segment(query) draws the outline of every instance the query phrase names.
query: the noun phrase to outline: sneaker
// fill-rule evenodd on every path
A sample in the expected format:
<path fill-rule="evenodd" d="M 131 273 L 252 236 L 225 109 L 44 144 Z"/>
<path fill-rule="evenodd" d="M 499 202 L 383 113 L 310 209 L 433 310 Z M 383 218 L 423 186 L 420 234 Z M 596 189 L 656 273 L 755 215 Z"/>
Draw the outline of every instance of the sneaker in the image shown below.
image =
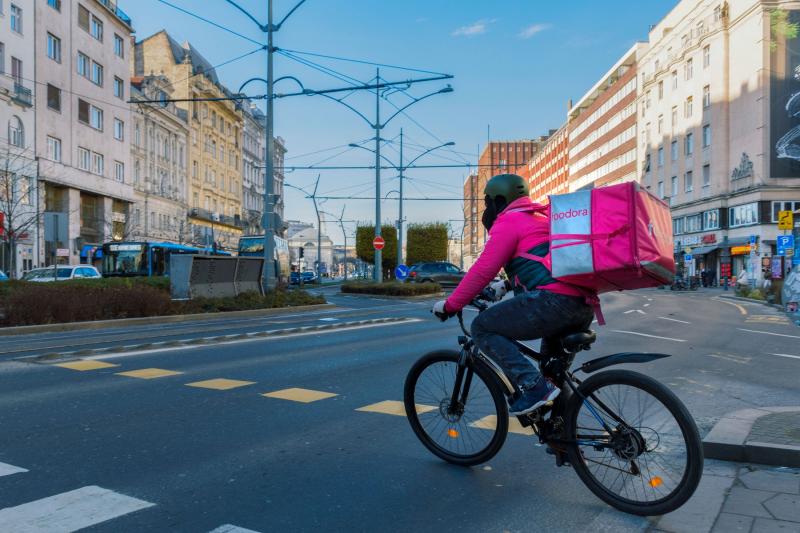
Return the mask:
<path fill-rule="evenodd" d="M 531 389 L 525 390 L 519 398 L 509 406 L 509 414 L 514 415 L 520 415 L 530 413 L 552 401 L 560 394 L 561 390 L 546 378 L 541 377 Z"/>

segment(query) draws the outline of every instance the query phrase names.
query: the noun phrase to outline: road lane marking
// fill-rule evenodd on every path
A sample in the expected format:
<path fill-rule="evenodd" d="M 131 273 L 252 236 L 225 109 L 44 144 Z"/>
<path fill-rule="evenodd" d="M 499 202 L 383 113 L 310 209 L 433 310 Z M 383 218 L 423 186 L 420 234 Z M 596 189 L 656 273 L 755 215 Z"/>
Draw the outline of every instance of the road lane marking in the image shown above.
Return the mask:
<path fill-rule="evenodd" d="M 752 315 L 746 318 L 746 323 L 756 323 L 779 324 L 788 324 L 791 322 L 785 316 L 775 315 Z"/>
<path fill-rule="evenodd" d="M 309 403 L 337 396 L 338 394 L 301 388 L 290 388 L 262 394 L 262 396 L 304 403 Z"/>
<path fill-rule="evenodd" d="M 738 330 L 746 332 L 763 334 L 791 338 L 800 339 L 800 336 L 790 335 L 764 331 L 757 330 L 753 330 L 741 328 L 737 328 Z"/>
<path fill-rule="evenodd" d="M 687 342 L 686 340 L 667 337 L 652 335 L 643 333 L 621 330 L 612 330 L 612 332 L 627 334 L 652 338 L 671 341 L 676 342 Z"/>
<path fill-rule="evenodd" d="M 0 463 L 0 477 L 14 474 L 28 472 L 28 470 L 23 468 L 8 464 L 4 463 Z"/>
<path fill-rule="evenodd" d="M 117 373 L 116 375 L 142 379 L 152 379 L 183 374 L 183 372 L 174 371 L 156 368 L 147 368 L 143 369 L 130 371 Z"/>
<path fill-rule="evenodd" d="M 750 357 L 737 356 L 730 354 L 722 354 L 716 353 L 714 354 L 706 354 L 706 356 L 721 359 L 740 364 L 748 364 L 751 359 Z"/>
<path fill-rule="evenodd" d="M 109 363 L 99 360 L 95 360 L 83 359 L 85 360 L 72 361 L 63 363 L 59 363 L 53 366 L 65 368 L 77 371 L 86 371 L 120 366 L 118 365 Z"/>
<path fill-rule="evenodd" d="M 229 524 L 225 524 L 209 532 L 210 533 L 259 533 L 258 531 L 252 530 Z"/>
<path fill-rule="evenodd" d="M 782 357 L 786 358 L 799 359 L 800 359 L 800 356 L 787 354 L 772 353 L 770 355 Z"/>
<path fill-rule="evenodd" d="M 218 390 L 228 390 L 255 384 L 255 382 L 220 378 L 212 379 L 196 382 L 186 384 L 186 386 Z"/>
<path fill-rule="evenodd" d="M 0 523 L 5 531 L 32 533 L 39 532 L 71 532 L 86 528 L 137 511 L 153 506 L 153 503 L 131 497 L 97 486 L 87 486 L 81 488 L 0 510 Z"/>
<path fill-rule="evenodd" d="M 490 430 L 495 430 L 496 428 L 497 419 L 496 415 L 489 415 L 470 424 L 471 427 Z M 509 417 L 509 425 L 508 432 L 525 435 L 533 435 L 534 433 L 531 427 L 523 427 L 516 417 Z"/>
<path fill-rule="evenodd" d="M 367 412 L 372 412 L 406 417 L 406 413 L 404 403 L 400 401 L 387 400 L 355 409 L 356 411 Z M 437 407 L 428 405 L 416 404 L 416 410 L 418 414 L 420 414 L 436 410 Z"/>
<path fill-rule="evenodd" d="M 691 322 L 681 320 L 667 317 L 657 317 L 660 319 L 686 324 L 691 324 Z"/>
<path fill-rule="evenodd" d="M 713 297 L 715 298 L 711 298 L 711 300 L 726 304 L 731 305 L 739 309 L 741 315 L 747 315 L 748 313 L 746 309 L 741 305 L 734 302 L 727 301 L 724 299 L 717 297 Z"/>
<path fill-rule="evenodd" d="M 652 304 L 648 303 L 646 303 L 642 305 L 644 306 L 642 307 L 648 307 Z"/>
<path fill-rule="evenodd" d="M 330 322 L 338 320 L 339 319 L 331 317 L 328 317 L 324 318 L 320 318 L 319 321 L 323 321 Z"/>

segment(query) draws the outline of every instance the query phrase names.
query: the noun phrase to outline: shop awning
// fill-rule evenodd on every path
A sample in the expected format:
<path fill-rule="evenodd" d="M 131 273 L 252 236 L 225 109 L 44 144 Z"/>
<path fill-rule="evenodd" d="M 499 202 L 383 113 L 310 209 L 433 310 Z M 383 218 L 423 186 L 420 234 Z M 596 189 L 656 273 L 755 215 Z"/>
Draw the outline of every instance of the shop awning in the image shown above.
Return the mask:
<path fill-rule="evenodd" d="M 729 238 L 727 242 L 727 246 L 723 246 L 728 247 L 748 245 L 750 244 L 750 237 L 736 237 L 734 238 Z M 719 247 L 723 247 L 721 243 L 717 243 Z"/>
<path fill-rule="evenodd" d="M 704 255 L 714 251 L 718 249 L 719 245 L 715 244 L 715 245 L 706 246 L 695 248 L 691 251 L 693 255 Z"/>

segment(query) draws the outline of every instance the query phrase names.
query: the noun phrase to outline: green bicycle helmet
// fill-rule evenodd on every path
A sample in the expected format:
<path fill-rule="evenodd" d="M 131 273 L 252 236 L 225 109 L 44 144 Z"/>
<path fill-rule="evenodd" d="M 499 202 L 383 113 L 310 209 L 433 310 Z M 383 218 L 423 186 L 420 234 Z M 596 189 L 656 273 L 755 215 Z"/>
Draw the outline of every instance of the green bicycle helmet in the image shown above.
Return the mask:
<path fill-rule="evenodd" d="M 482 218 L 482 223 L 488 232 L 499 214 L 510 204 L 519 198 L 526 197 L 529 195 L 529 186 L 525 179 L 518 175 L 512 174 L 499 174 L 491 178 L 487 183 L 485 189 L 485 202 L 486 206 Z"/>

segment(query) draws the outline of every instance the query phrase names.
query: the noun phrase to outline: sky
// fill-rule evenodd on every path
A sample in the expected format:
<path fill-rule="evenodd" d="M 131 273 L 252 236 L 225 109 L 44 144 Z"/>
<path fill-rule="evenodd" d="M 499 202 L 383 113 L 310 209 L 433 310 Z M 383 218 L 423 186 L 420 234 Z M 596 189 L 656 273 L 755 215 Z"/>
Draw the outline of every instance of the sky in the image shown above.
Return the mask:
<path fill-rule="evenodd" d="M 293 57 L 275 54 L 275 77 L 296 76 L 307 89 L 332 89 L 373 80 L 377 66 L 298 54 L 312 53 L 454 75 L 454 79 L 414 84 L 405 92 L 394 92 L 381 101 L 382 121 L 410 101 L 409 94 L 419 98 L 452 84 L 454 91 L 424 99 L 390 121 L 381 133 L 383 154 L 397 166 L 400 128 L 404 134 L 406 163 L 427 149 L 452 141 L 455 147 L 436 150 L 418 160 L 419 165 L 474 165 L 489 135 L 493 140 L 534 138 L 565 123 L 568 99 L 578 100 L 636 41 L 646 40 L 648 28 L 668 13 L 677 0 L 623 0 L 555 2 L 546 0 L 346 0 L 307 0 L 275 35 L 275 45 Z M 288 166 L 374 166 L 374 155 L 362 149 L 347 148 L 351 142 L 374 148 L 374 131 L 363 119 L 340 104 L 319 96 L 296 96 L 275 100 L 275 134 L 286 140 Z M 215 66 L 257 49 L 266 39 L 255 24 L 224 0 L 165 0 L 242 35 L 229 33 L 171 7 L 161 0 L 119 0 L 119 6 L 131 16 L 138 40 L 164 29 L 180 42 L 188 40 Z M 468 168 L 408 169 L 404 186 L 406 223 L 447 221 L 460 236 L 462 187 Z M 376 197 L 374 169 L 297 170 L 286 173 L 286 183 L 311 192 L 319 174 L 318 196 Z M 260 51 L 216 69 L 221 81 L 234 92 L 251 77 L 266 77 L 266 52 Z M 375 223 L 375 200 L 331 199 L 322 201 L 323 218 L 331 220 L 343 212 L 351 233 L 356 221 Z M 381 171 L 382 220 L 393 225 L 398 217 L 397 171 Z M 298 190 L 286 188 L 286 218 L 316 222 L 312 201 Z M 360 90 L 343 100 L 375 122 L 375 94 Z M 430 77 L 430 73 L 381 67 L 380 77 L 389 82 Z M 237 0 L 262 23 L 266 21 L 266 0 Z M 297 0 L 273 0 L 276 23 L 294 6 Z M 337 244 L 343 240 L 337 224 L 329 223 L 322 226 Z M 298 87 L 292 80 L 276 84 L 276 93 L 295 92 Z M 267 92 L 263 83 L 253 82 L 244 91 L 253 96 Z M 301 62 L 298 58 L 335 71 L 336 77 Z M 425 202 L 413 198 L 452 198 Z"/>

